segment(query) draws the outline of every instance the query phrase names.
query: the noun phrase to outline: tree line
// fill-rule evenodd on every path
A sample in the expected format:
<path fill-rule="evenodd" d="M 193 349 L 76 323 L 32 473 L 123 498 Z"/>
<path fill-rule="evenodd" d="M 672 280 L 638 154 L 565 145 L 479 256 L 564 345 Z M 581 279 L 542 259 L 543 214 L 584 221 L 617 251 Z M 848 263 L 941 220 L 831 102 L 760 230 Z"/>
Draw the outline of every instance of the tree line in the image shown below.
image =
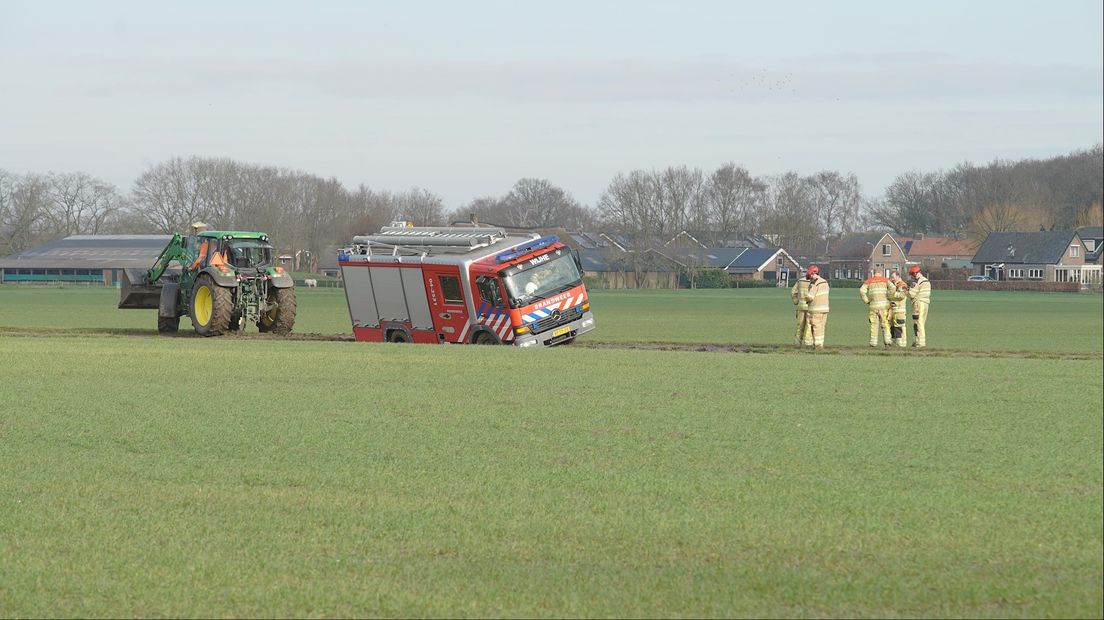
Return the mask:
<path fill-rule="evenodd" d="M 1104 192 L 1104 147 L 1098 146 L 1043 160 L 994 161 L 984 165 L 960 164 L 949 170 L 903 172 L 878 197 L 865 195 L 856 174 L 837 170 L 758 176 L 736 163 L 725 163 L 711 171 L 681 165 L 615 174 L 594 206 L 582 205 L 565 190 L 545 179 L 523 178 L 502 196 L 482 196 L 449 210 L 439 195 L 419 187 L 403 191 L 377 190 L 362 184 L 350 189 L 337 180 L 291 169 L 256 165 L 223 158 L 175 158 L 149 166 L 126 191 L 83 172 L 14 174 L 0 169 L 0 255 L 15 253 L 46 241 L 76 234 L 165 234 L 184 231 L 197 220 L 222 229 L 265 230 L 285 249 L 302 250 L 315 257 L 392 221 L 402 220 L 421 225 L 446 225 L 476 217 L 482 223 L 525 228 L 558 228 L 622 233 L 637 247 L 657 247 L 684 230 L 709 245 L 733 245 L 754 234 L 804 255 L 825 255 L 834 239 L 851 232 L 876 229 L 907 235 L 926 234 L 950 235 L 979 241 L 992 231 L 1052 229 L 1101 224 L 1101 203 Z"/>

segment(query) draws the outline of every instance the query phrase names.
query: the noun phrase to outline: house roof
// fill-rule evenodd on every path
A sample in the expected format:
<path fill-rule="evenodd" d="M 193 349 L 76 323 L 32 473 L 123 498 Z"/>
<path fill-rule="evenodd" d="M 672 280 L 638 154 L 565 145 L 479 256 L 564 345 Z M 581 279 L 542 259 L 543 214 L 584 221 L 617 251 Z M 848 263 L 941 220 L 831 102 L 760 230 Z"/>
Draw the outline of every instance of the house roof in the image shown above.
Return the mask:
<path fill-rule="evenodd" d="M 873 233 L 864 233 L 848 235 L 840 239 L 837 243 L 831 254 L 833 259 L 846 259 L 850 258 L 861 259 L 869 258 L 877 244 L 889 233 L 878 232 Z"/>
<path fill-rule="evenodd" d="M 1041 231 L 1037 232 L 994 232 L 989 234 L 970 262 L 975 264 L 990 263 L 1035 264 L 1057 264 L 1061 259 L 1065 250 L 1077 234 L 1072 231 Z"/>
<path fill-rule="evenodd" d="M 1080 228 L 1076 231 L 1081 239 L 1085 239 L 1104 240 L 1104 227 L 1098 226 L 1087 226 Z"/>
<path fill-rule="evenodd" d="M 580 259 L 584 271 L 597 272 L 619 272 L 632 271 L 634 267 L 634 262 L 645 271 L 668 272 L 675 270 L 674 265 L 683 265 L 678 259 L 653 249 L 646 250 L 642 252 L 624 252 L 611 248 L 592 248 L 580 250 Z"/>
<path fill-rule="evenodd" d="M 149 267 L 173 237 L 166 235 L 75 235 L 39 245 L 17 254 L 0 259 L 0 267 L 13 268 L 106 268 Z"/>
<path fill-rule="evenodd" d="M 923 239 L 912 240 L 906 251 L 909 257 L 938 256 L 955 256 L 970 257 L 974 255 L 975 249 L 970 242 L 946 237 L 927 237 Z"/>
<path fill-rule="evenodd" d="M 675 256 L 681 260 L 692 261 L 697 264 L 720 269 L 726 268 L 744 252 L 749 250 L 749 248 L 743 247 L 732 248 L 722 247 L 701 248 L 690 249 L 675 253 Z"/>

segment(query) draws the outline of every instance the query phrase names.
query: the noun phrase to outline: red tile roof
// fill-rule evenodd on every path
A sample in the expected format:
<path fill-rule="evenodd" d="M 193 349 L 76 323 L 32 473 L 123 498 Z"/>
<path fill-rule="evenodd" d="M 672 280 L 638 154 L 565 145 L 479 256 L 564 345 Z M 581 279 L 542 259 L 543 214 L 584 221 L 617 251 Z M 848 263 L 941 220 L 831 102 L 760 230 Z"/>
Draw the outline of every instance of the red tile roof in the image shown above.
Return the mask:
<path fill-rule="evenodd" d="M 914 240 L 908 251 L 909 257 L 934 256 L 944 257 L 949 256 L 972 257 L 976 248 L 968 241 L 942 237 L 926 237 L 928 238 Z"/>

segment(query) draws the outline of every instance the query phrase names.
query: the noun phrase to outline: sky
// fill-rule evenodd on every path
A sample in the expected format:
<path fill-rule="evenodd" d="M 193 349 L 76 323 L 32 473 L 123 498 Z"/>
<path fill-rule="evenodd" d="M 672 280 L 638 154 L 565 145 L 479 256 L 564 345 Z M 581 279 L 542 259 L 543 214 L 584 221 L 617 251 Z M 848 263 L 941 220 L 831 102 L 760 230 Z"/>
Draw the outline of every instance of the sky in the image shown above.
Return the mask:
<path fill-rule="evenodd" d="M 961 162 L 1053 156 L 1104 142 L 1104 17 L 1100 0 L 868 2 L 726 1 L 388 2 L 67 2 L 0 0 L 0 168 L 16 173 L 84 171 L 126 189 L 145 169 L 174 156 L 227 157 L 247 162 L 298 169 L 346 183 L 399 191 L 418 186 L 440 194 L 450 209 L 480 196 L 500 196 L 522 177 L 545 178 L 592 206 L 616 173 L 682 164 L 711 170 L 731 160 L 759 176 L 830 169 L 856 173 L 868 194 L 877 195 L 903 171 L 945 169 Z"/>

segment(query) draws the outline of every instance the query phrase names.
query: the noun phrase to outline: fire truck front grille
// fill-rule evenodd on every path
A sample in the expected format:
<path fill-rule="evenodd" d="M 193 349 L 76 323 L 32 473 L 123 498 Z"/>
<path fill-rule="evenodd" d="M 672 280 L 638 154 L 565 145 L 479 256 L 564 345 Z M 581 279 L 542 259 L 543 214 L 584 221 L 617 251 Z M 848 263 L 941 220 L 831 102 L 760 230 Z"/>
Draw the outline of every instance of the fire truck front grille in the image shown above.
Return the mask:
<path fill-rule="evenodd" d="M 570 322 L 576 319 L 580 316 L 581 312 L 580 308 L 576 307 L 565 311 L 560 314 L 558 318 L 554 315 L 544 318 L 530 324 L 531 326 L 531 333 L 537 334 Z"/>

